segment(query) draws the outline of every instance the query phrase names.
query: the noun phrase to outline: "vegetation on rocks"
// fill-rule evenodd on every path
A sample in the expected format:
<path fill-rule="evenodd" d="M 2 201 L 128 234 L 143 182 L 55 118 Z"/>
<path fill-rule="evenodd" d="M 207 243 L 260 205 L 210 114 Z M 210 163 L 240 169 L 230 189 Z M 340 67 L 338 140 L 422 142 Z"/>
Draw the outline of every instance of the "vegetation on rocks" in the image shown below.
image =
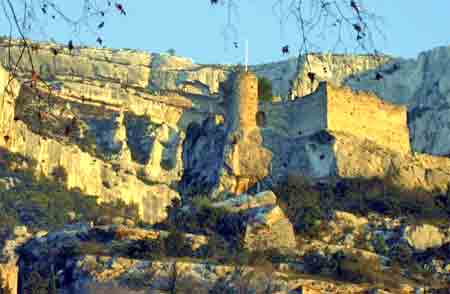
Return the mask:
<path fill-rule="evenodd" d="M 19 179 L 15 186 L 8 189 L 0 187 L 0 205 L 2 209 L 0 235 L 5 235 L 9 229 L 19 224 L 23 224 L 34 230 L 52 230 L 60 228 L 66 223 L 81 221 L 87 222 L 91 221 L 96 222 L 102 220 L 110 223 L 116 216 L 137 221 L 138 217 L 138 212 L 136 207 L 128 205 L 121 201 L 98 203 L 97 197 L 84 194 L 77 189 L 67 189 L 64 185 L 64 169 L 56 169 L 51 178 L 47 178 L 43 176 L 36 177 L 32 170 L 33 162 L 19 155 L 0 150 L 2 156 L 0 177 L 10 177 Z M 23 162 L 30 162 L 24 166 Z"/>
<path fill-rule="evenodd" d="M 342 179 L 337 182 L 326 184 L 312 184 L 306 179 L 300 176 L 291 176 L 286 184 L 280 185 L 273 191 L 280 197 L 280 205 L 285 209 L 295 228 L 300 233 L 306 233 L 313 237 L 326 228 L 326 221 L 332 214 L 333 210 L 339 210 L 348 211 L 360 215 L 366 216 L 371 212 L 393 217 L 407 217 L 415 223 L 428 222 L 448 223 L 450 212 L 450 191 L 444 194 L 436 192 L 430 192 L 418 189 L 414 190 L 405 190 L 395 185 L 388 179 L 373 178 L 369 179 L 356 178 L 352 179 Z"/>
<path fill-rule="evenodd" d="M 174 201 L 172 206 L 168 208 L 168 219 L 166 225 L 170 228 L 175 228 L 179 230 L 196 234 L 212 235 L 217 234 L 231 242 L 237 242 L 244 233 L 244 220 L 242 214 L 229 212 L 226 208 L 216 207 L 213 206 L 211 200 L 203 197 L 196 197 L 193 201 L 189 210 L 183 209 L 180 202 L 177 200 Z"/>
<path fill-rule="evenodd" d="M 268 79 L 264 77 L 259 77 L 258 80 L 258 96 L 260 101 L 265 101 L 267 102 L 272 101 L 273 97 L 272 88 L 272 82 Z"/>

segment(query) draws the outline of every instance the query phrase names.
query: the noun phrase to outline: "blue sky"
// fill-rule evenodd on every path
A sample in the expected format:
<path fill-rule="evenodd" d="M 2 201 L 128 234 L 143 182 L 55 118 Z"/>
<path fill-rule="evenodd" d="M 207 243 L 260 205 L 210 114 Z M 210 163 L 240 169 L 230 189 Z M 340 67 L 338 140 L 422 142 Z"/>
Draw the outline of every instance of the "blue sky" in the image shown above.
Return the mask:
<path fill-rule="evenodd" d="M 240 0 L 239 17 L 233 20 L 238 29 L 237 36 L 226 42 L 222 33 L 227 19 L 226 8 L 222 6 L 211 7 L 208 0 L 123 0 L 127 10 L 127 17 L 116 14 L 107 18 L 102 34 L 106 47 L 139 49 L 154 52 L 163 52 L 173 47 L 178 55 L 190 57 L 200 63 L 237 63 L 243 61 L 244 52 L 243 48 L 244 40 L 249 40 L 250 50 L 250 63 L 254 64 L 284 59 L 279 48 L 288 43 L 293 57 L 297 51 L 299 35 L 294 22 L 287 22 L 280 31 L 279 18 L 273 14 L 272 6 L 273 0 Z M 387 39 L 376 38 L 376 46 L 380 51 L 397 56 L 414 57 L 420 52 L 438 46 L 448 46 L 450 42 L 450 0 L 430 0 L 426 1 L 412 0 L 365 0 L 365 5 L 383 18 L 382 29 Z M 60 23 L 54 25 L 50 22 L 44 29 L 45 33 L 33 34 L 34 39 L 47 39 L 51 36 L 58 42 L 66 43 L 68 39 L 74 39 L 87 45 L 95 45 L 95 36 L 87 33 L 74 36 L 67 27 Z M 59 0 L 59 3 L 70 3 L 64 5 L 67 10 L 76 14 L 82 0 Z M 0 34 L 7 34 L 4 19 L 0 19 Z M 322 51 L 330 50 L 329 40 L 325 40 L 321 43 Z M 237 50 L 233 45 L 234 39 L 241 45 Z M 349 45 L 349 51 L 354 50 Z"/>

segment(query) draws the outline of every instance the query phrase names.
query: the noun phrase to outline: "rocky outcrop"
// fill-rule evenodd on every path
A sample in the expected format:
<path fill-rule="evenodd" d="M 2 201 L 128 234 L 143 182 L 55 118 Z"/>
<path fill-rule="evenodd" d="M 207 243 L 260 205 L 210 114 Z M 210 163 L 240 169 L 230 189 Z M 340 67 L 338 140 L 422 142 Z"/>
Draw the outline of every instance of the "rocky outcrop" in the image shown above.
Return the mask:
<path fill-rule="evenodd" d="M 223 160 L 226 141 L 226 133 L 225 126 L 219 121 L 213 118 L 209 118 L 200 123 L 192 123 L 188 128 L 186 132 L 186 138 L 183 144 L 183 156 L 184 170 L 180 185 L 180 190 L 185 195 L 209 195 L 219 185 L 220 179 L 220 171 L 223 166 Z"/>
<path fill-rule="evenodd" d="M 181 149 L 180 150 L 178 135 L 170 132 L 170 127 L 163 125 L 156 126 L 155 133 L 149 135 L 154 141 L 155 148 L 149 148 L 147 156 L 153 160 L 141 165 L 128 158 L 132 155 L 134 137 L 130 135 L 130 143 L 126 139 L 126 118 L 114 108 L 102 111 L 94 106 L 64 101 L 62 97 L 56 97 L 53 111 L 59 114 L 52 118 L 50 113 L 41 114 L 38 106 L 29 100 L 27 104 L 23 104 L 23 99 L 36 99 L 32 89 L 14 80 L 10 81 L 8 73 L 0 68 L 2 94 L 0 98 L 0 102 L 3 106 L 0 115 L 0 128 L 2 135 L 0 145 L 14 152 L 18 152 L 37 161 L 36 173 L 51 176 L 55 170 L 64 170 L 67 188 L 79 188 L 85 193 L 99 196 L 104 202 L 119 198 L 127 203 L 137 203 L 140 209 L 140 215 L 149 222 L 157 222 L 165 217 L 165 207 L 171 203 L 171 199 L 178 197 L 178 193 L 169 187 L 171 180 L 179 177 Z M 166 177 L 152 185 L 146 184 L 145 168 L 151 170 L 150 179 Z M 128 129 L 139 129 L 139 126 L 131 125 Z M 38 115 L 49 117 L 37 120 Z M 96 113 L 103 113 L 102 117 Z"/>
<path fill-rule="evenodd" d="M 283 211 L 278 205 L 277 200 L 277 196 L 271 191 L 264 191 L 254 195 L 249 195 L 245 194 L 220 202 L 213 203 L 213 207 L 219 207 L 234 213 L 240 213 L 245 221 L 245 230 L 242 242 L 246 248 L 251 251 L 263 251 L 271 249 L 279 250 L 282 252 L 294 252 L 297 246 L 296 238 L 293 225 Z"/>

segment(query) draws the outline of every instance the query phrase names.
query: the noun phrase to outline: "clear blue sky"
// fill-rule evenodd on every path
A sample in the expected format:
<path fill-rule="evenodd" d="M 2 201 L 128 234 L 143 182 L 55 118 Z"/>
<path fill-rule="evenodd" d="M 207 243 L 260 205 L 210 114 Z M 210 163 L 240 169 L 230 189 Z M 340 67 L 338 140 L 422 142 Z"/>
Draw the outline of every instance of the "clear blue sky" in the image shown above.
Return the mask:
<path fill-rule="evenodd" d="M 253 64 L 284 59 L 279 48 L 286 43 L 291 46 L 291 55 L 294 56 L 298 47 L 298 32 L 293 23 L 287 23 L 281 33 L 278 18 L 273 14 L 272 7 L 273 0 L 240 0 L 239 18 L 234 21 L 238 28 L 237 40 L 242 46 L 238 49 L 233 48 L 233 38 L 227 44 L 222 34 L 226 20 L 226 8 L 222 5 L 211 7 L 208 0 L 122 0 L 126 5 L 128 16 L 124 17 L 117 14 L 113 17 L 108 17 L 102 34 L 106 47 L 139 49 L 154 52 L 162 52 L 174 47 L 178 55 L 190 57 L 200 63 L 235 63 L 243 61 L 243 48 L 244 40 L 248 39 L 250 46 L 250 63 Z M 378 39 L 376 44 L 380 51 L 397 56 L 414 57 L 420 52 L 438 46 L 448 46 L 450 42 L 450 0 L 365 0 L 365 4 L 384 19 L 383 29 L 387 40 Z M 46 29 L 47 34 L 33 35 L 34 38 L 45 39 L 51 36 L 58 42 L 66 43 L 68 39 L 74 38 L 64 25 L 48 25 Z M 75 13 L 82 0 L 59 0 L 59 3 L 68 3 L 66 7 Z M 87 45 L 95 45 L 95 36 L 83 33 L 79 39 Z M 0 20 L 0 34 L 8 34 L 7 27 L 3 25 L 4 20 Z M 330 49 L 325 41 L 323 49 Z"/>

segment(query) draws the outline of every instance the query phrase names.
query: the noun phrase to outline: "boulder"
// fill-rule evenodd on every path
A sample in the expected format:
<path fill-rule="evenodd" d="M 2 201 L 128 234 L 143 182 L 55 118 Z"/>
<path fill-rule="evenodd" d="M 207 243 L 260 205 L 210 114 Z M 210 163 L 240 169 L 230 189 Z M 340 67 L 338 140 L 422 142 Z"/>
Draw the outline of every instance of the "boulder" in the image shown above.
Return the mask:
<path fill-rule="evenodd" d="M 218 202 L 213 204 L 214 207 L 221 207 L 226 209 L 232 212 L 236 212 L 244 210 L 266 206 L 272 205 L 276 205 L 277 201 L 276 195 L 271 191 L 264 191 L 254 195 L 243 194 L 238 197 L 231 198 L 224 201 Z"/>
<path fill-rule="evenodd" d="M 251 250 L 260 250 L 277 249 L 281 251 L 291 252 L 297 248 L 296 238 L 293 226 L 281 208 L 276 205 L 272 205 L 254 209 L 249 212 L 250 214 L 246 227 L 244 241 L 245 247 Z"/>
<path fill-rule="evenodd" d="M 444 242 L 444 236 L 439 230 L 439 229 L 431 225 L 424 224 L 416 226 L 410 225 L 405 228 L 403 233 L 403 237 L 408 243 L 412 247 L 417 251 L 424 251 L 431 248 L 436 248 L 442 246 Z"/>
<path fill-rule="evenodd" d="M 368 224 L 368 222 L 367 218 L 363 217 L 359 217 L 353 214 L 347 212 L 341 211 L 336 211 L 335 214 L 334 218 L 335 222 L 343 224 L 349 226 L 353 228 L 360 228 Z"/>

